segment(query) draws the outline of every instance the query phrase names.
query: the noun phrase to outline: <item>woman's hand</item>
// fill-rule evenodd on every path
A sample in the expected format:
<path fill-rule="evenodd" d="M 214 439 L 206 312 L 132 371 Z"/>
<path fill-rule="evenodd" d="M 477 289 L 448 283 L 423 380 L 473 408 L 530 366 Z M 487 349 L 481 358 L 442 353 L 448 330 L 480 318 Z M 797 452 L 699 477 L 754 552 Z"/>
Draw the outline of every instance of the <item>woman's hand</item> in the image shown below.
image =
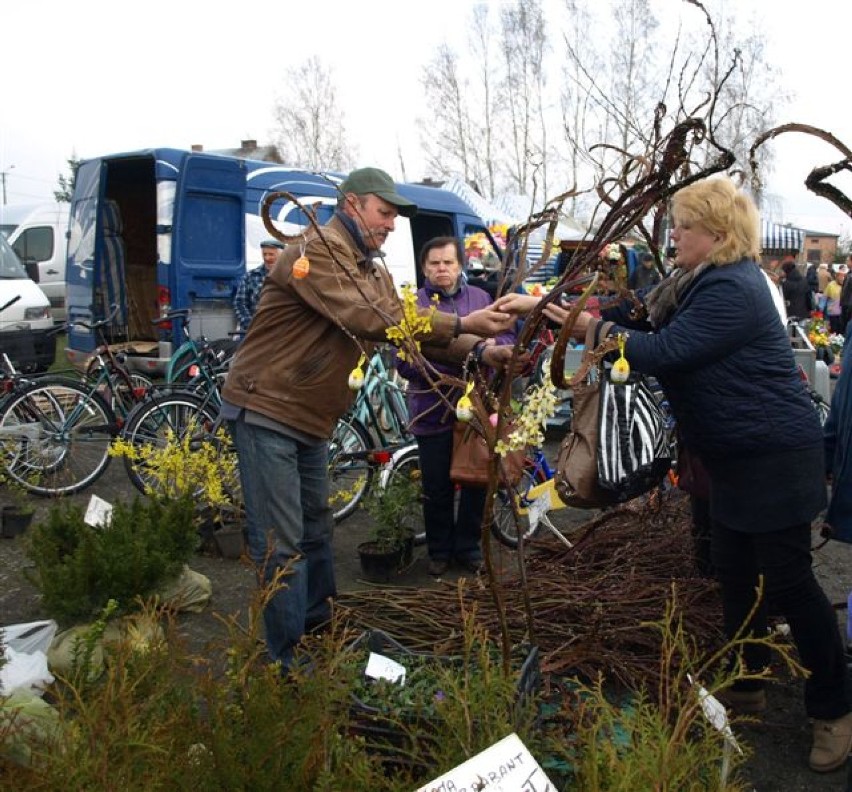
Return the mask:
<path fill-rule="evenodd" d="M 531 312 L 542 298 L 535 296 L 516 293 L 509 293 L 497 299 L 492 305 L 494 309 L 517 315 L 525 315 Z"/>

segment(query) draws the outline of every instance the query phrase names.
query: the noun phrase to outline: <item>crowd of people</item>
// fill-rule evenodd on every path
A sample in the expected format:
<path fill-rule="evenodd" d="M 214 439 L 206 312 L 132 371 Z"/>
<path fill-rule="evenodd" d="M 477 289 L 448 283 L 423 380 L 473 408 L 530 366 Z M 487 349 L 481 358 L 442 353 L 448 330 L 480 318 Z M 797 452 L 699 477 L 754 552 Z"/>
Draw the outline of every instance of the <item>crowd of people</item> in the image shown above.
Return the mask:
<path fill-rule="evenodd" d="M 626 336 L 625 353 L 633 368 L 659 379 L 677 420 L 682 445 L 703 469 L 706 487 L 699 500 L 709 542 L 708 569 L 719 581 L 725 633 L 765 636 L 768 613 L 784 615 L 806 670 L 805 705 L 814 727 L 809 766 L 820 773 L 840 768 L 852 748 L 852 698 L 847 688 L 844 646 L 833 610 L 811 568 L 812 523 L 827 505 L 826 469 L 831 473 L 834 496 L 827 516 L 839 539 L 852 540 L 852 476 L 848 463 L 851 365 L 843 369 L 825 435 L 796 371 L 792 351 L 773 288 L 760 267 L 759 217 L 753 201 L 727 178 L 713 178 L 683 188 L 673 199 L 675 266 L 662 280 L 653 260 L 642 262 L 635 286 L 646 313 L 637 317 L 634 300 L 611 304 L 599 318 L 583 311 L 573 331 L 588 349 L 615 332 Z M 376 168 L 361 168 L 344 180 L 336 213 L 320 235 L 310 230 L 303 247 L 284 248 L 265 276 L 258 304 L 223 389 L 224 407 L 236 445 L 247 515 L 248 551 L 264 584 L 286 569 L 285 579 L 264 610 L 268 654 L 287 670 L 304 631 L 328 619 L 335 586 L 327 476 L 327 440 L 350 399 L 346 380 L 362 349 L 387 339 L 387 328 L 401 317 L 391 277 L 376 258 L 398 215 L 411 216 L 417 208 L 397 192 L 390 176 Z M 458 375 L 470 361 L 499 368 L 511 355 L 514 323 L 540 299 L 516 292 L 496 298 L 464 283 L 460 241 L 443 236 L 425 245 L 420 261 L 425 281 L 417 296 L 421 312 L 437 305 L 422 351 L 438 371 Z M 483 491 L 463 491 L 457 507 L 449 474 L 455 393 L 434 391 L 421 368 L 400 360 L 399 370 L 409 381 L 409 406 L 420 452 L 430 572 L 440 576 L 453 561 L 470 570 L 479 569 Z M 725 691 L 725 704 L 754 714 L 767 707 L 764 682 L 750 679 Z M 784 296 L 790 316 L 808 311 L 809 280 L 793 266 L 785 267 Z M 765 643 L 747 644 L 742 655 L 747 668 L 758 673 L 770 663 Z M 838 270 L 819 292 L 842 307 L 844 274 Z M 567 310 L 554 302 L 544 310 L 551 322 L 564 322 Z M 310 260 L 310 278 L 299 277 L 293 266 L 301 256 Z"/>

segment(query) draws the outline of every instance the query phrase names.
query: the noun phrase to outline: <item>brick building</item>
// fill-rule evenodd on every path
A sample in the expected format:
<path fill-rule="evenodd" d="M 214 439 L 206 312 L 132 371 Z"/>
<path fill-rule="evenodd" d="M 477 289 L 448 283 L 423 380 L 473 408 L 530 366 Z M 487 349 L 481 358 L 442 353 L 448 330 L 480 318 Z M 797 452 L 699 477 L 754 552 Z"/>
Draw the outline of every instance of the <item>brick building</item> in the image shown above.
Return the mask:
<path fill-rule="evenodd" d="M 803 230 L 804 234 L 804 239 L 801 256 L 801 260 L 809 263 L 813 262 L 822 263 L 830 263 L 834 261 L 837 250 L 839 236 L 837 234 L 827 233 L 811 230 Z"/>

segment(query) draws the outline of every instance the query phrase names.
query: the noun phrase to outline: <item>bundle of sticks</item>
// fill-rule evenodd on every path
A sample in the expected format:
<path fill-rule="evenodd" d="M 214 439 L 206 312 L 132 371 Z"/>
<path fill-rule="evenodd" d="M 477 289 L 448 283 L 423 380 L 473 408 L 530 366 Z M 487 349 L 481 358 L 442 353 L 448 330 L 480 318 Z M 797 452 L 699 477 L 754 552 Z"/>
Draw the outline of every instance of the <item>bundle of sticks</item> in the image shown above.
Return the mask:
<path fill-rule="evenodd" d="M 542 672 L 592 679 L 599 675 L 632 689 L 655 684 L 660 666 L 660 633 L 648 623 L 660 623 L 674 594 L 684 629 L 700 643 L 717 646 L 722 641 L 720 604 L 716 583 L 700 577 L 694 565 L 689 500 L 676 494 L 663 498 L 656 508 L 637 502 L 596 515 L 575 533 L 580 537 L 571 550 L 554 539 L 537 541 L 528 548 L 526 577 L 534 621 L 532 633 L 528 628 L 518 579 L 500 581 L 513 643 L 533 642 L 540 648 Z M 499 624 L 487 580 L 480 579 L 426 589 L 394 587 L 354 592 L 339 596 L 337 615 L 354 628 L 384 630 L 411 649 L 454 653 L 462 646 L 463 613 L 476 609 L 476 618 L 496 640 Z"/>

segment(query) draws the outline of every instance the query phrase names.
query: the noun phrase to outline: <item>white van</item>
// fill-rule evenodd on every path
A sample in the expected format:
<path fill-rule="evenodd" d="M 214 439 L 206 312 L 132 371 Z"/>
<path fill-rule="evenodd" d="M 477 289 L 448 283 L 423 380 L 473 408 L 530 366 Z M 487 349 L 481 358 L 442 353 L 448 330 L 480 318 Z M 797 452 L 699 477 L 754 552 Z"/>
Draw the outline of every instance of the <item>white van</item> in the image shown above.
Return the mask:
<path fill-rule="evenodd" d="M 66 295 L 65 271 L 66 265 L 69 204 L 49 203 L 2 207 L 0 211 L 0 226 L 9 228 L 14 222 L 14 228 L 7 233 L 8 241 L 24 265 L 34 262 L 38 269 L 37 283 L 49 300 L 53 317 L 57 321 L 64 321 L 66 313 L 65 303 Z"/>
<path fill-rule="evenodd" d="M 0 307 L 6 306 L 0 313 L 0 352 L 7 354 L 17 368 L 23 371 L 46 371 L 54 361 L 56 341 L 47 297 L 30 277 L 4 236 L 0 233 Z"/>

